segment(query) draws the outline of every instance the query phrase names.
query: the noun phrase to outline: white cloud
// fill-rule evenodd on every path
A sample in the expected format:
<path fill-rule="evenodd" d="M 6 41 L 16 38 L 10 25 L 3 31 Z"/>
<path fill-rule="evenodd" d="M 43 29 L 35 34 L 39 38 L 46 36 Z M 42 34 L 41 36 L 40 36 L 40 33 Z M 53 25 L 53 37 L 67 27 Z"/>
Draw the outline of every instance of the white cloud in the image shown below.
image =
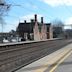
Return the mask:
<path fill-rule="evenodd" d="M 36 5 L 28 3 L 26 3 L 25 6 L 30 8 L 37 9 L 39 8 L 36 6 Z"/>
<path fill-rule="evenodd" d="M 70 17 L 65 20 L 65 24 L 68 25 L 72 24 L 72 17 Z"/>
<path fill-rule="evenodd" d="M 53 7 L 66 5 L 67 6 L 72 6 L 72 0 L 39 0 L 42 1 L 47 4 Z"/>
<path fill-rule="evenodd" d="M 20 18 L 20 20 L 22 23 L 25 19 L 27 22 L 30 22 L 31 19 L 34 19 L 34 15 L 36 14 L 31 14 L 24 16 Z M 37 18 L 40 22 L 40 20 L 43 15 L 39 14 L 37 14 Z"/>
<path fill-rule="evenodd" d="M 72 17 L 70 17 L 66 19 L 65 22 L 65 26 L 66 24 L 65 29 L 69 29 L 72 28 L 71 24 L 72 26 Z"/>

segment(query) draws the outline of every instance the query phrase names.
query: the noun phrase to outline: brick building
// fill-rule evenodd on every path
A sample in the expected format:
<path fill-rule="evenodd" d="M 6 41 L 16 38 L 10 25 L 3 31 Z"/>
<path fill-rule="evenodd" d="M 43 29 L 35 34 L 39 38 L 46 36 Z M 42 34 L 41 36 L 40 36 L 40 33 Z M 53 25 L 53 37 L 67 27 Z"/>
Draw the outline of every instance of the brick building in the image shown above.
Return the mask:
<path fill-rule="evenodd" d="M 35 41 L 48 39 L 51 38 L 52 38 L 52 32 L 51 23 L 44 23 L 43 21 L 43 17 L 41 17 L 41 22 L 38 22 L 37 17 L 37 15 L 35 15 L 35 19 L 31 19 L 31 22 L 26 22 L 26 21 L 25 19 L 24 23 L 19 23 L 18 27 L 17 28 L 17 32 L 19 36 L 27 40 L 35 40 Z"/>

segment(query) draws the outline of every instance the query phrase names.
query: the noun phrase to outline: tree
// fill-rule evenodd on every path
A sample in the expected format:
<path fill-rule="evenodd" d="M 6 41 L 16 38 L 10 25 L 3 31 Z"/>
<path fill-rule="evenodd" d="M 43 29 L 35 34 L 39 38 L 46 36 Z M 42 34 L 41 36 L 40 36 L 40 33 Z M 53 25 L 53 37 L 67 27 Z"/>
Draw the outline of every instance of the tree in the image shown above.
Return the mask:
<path fill-rule="evenodd" d="M 12 30 L 9 32 L 10 34 L 15 36 L 16 35 L 16 31 L 14 30 Z"/>
<path fill-rule="evenodd" d="M 0 23 L 2 27 L 2 33 L 3 31 L 3 26 L 6 24 L 4 19 L 4 15 L 7 14 L 8 10 L 9 11 L 10 6 L 11 5 L 7 4 L 6 0 L 0 0 Z"/>
<path fill-rule="evenodd" d="M 63 29 L 64 23 L 60 20 L 56 19 L 52 22 L 53 28 L 53 36 L 54 38 L 58 37 L 62 37 L 64 33 L 63 32 L 64 27 Z"/>
<path fill-rule="evenodd" d="M 7 14 L 8 11 L 10 7 L 10 4 L 9 6 L 5 0 L 0 0 L 0 23 L 2 27 L 2 34 L 3 32 L 3 28 L 5 24 L 6 24 L 4 19 L 4 15 Z M 2 41 L 3 43 L 3 35 L 1 36 L 2 38 L 1 37 Z"/>
<path fill-rule="evenodd" d="M 7 13 L 10 8 L 10 6 L 11 5 L 7 4 L 6 0 L 0 0 L 0 16 L 2 16 Z"/>

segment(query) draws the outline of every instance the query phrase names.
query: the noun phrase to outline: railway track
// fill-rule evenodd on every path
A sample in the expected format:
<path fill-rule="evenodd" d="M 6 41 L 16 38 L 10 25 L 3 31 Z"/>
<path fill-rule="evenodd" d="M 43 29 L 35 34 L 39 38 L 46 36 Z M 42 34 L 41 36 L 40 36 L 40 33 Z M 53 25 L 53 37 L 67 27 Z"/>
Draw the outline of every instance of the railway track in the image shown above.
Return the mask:
<path fill-rule="evenodd" d="M 68 44 L 72 42 L 71 40 L 67 40 L 58 39 L 54 40 L 51 40 L 39 42 L 25 43 L 15 44 L 0 46 L 0 72 L 13 72 L 22 67 L 28 64 L 41 58 L 59 49 Z"/>

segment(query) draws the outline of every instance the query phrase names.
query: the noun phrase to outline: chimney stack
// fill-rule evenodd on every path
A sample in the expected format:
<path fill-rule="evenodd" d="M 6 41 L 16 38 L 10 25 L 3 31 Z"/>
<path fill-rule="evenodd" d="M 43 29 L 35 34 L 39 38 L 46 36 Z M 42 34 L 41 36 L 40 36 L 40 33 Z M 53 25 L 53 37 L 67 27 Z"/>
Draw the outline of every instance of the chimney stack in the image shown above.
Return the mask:
<path fill-rule="evenodd" d="M 41 22 L 43 25 L 43 17 L 41 17 Z"/>
<path fill-rule="evenodd" d="M 26 20 L 24 20 L 24 23 L 26 23 Z"/>
<path fill-rule="evenodd" d="M 35 14 L 35 22 L 37 22 L 37 14 Z"/>
<path fill-rule="evenodd" d="M 35 22 L 34 21 L 34 19 L 31 19 L 31 23 Z"/>

